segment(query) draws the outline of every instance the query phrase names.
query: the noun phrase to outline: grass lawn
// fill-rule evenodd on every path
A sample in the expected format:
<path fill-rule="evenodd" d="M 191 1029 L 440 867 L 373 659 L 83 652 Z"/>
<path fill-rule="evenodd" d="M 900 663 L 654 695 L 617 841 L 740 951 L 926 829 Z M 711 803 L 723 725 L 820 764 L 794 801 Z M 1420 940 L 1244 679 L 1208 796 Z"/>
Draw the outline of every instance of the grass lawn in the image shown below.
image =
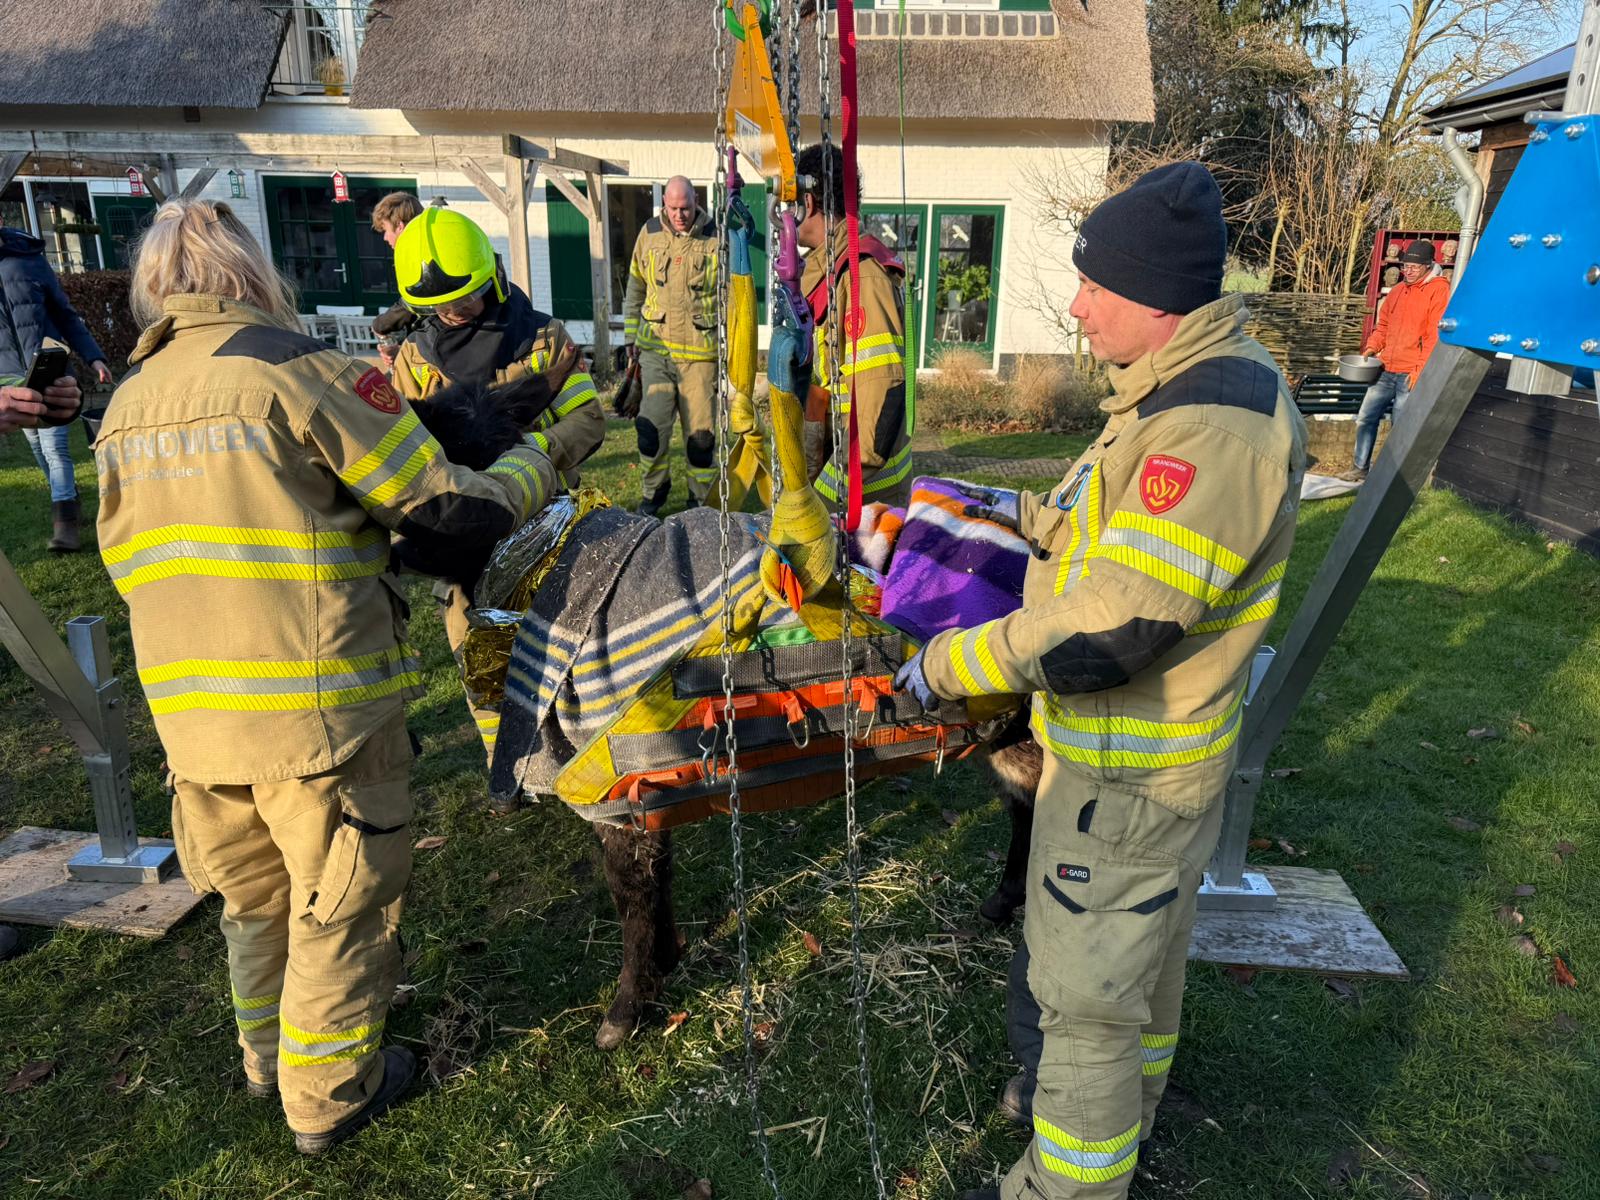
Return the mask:
<path fill-rule="evenodd" d="M 1133 1186 L 1139 1197 L 1600 1197 L 1599 880 L 1600 564 L 1434 492 L 1407 521 L 1271 765 L 1300 771 L 1268 784 L 1256 817 L 1262 860 L 1338 869 L 1415 974 L 1414 981 L 1331 988 L 1317 977 L 1193 968 L 1171 1102 Z M 499 819 L 482 811 L 483 765 L 425 586 L 415 586 L 413 639 L 425 654 L 429 688 L 411 714 L 426 751 L 416 767 L 417 833 L 449 839 L 419 856 L 406 919 L 416 1001 L 390 1018 L 391 1035 L 428 1056 L 436 1074 L 391 1116 L 323 1162 L 297 1158 L 275 1107 L 243 1093 L 215 898 L 163 942 L 29 928 L 23 955 L 0 966 L 0 1197 L 540 1197 L 544 1200 L 673 1200 L 700 1177 L 739 1200 L 764 1196 L 744 1101 L 726 822 L 699 823 L 679 836 L 678 912 L 690 949 L 661 1011 L 688 1015 L 672 1029 L 659 1019 L 609 1058 L 590 1042 L 618 966 L 617 930 L 592 836 L 577 817 L 551 804 Z M 1015 932 L 991 932 L 976 918 L 1007 832 L 985 777 L 960 765 L 863 788 L 865 931 L 877 1113 L 892 1196 L 943 1199 L 1006 1168 L 1024 1140 L 993 1113 L 992 1096 L 1011 1071 L 1003 1035 L 1003 973 Z M 871 1195 L 848 1009 L 848 932 L 840 804 L 747 821 L 765 1113 L 785 1194 L 793 1200 L 850 1200 Z M 0 441 L 0 545 L 53 618 L 107 614 L 120 673 L 133 676 L 122 607 L 94 555 L 45 556 L 48 497 L 20 436 Z M 92 806 L 71 745 L 8 658 L 0 662 L 0 835 L 22 824 L 90 828 Z M 128 689 L 140 833 L 169 832 L 158 746 L 136 685 Z M 1291 613 L 1350 503 L 1308 505 L 1286 588 Z M 618 424 L 590 476 L 629 501 L 637 494 L 630 433 Z M 54 1067 L 30 1087 L 5 1083 L 34 1060 Z M 1575 991 L 1552 983 L 1552 953 L 1577 975 Z M 1052 453 L 1037 437 L 1022 438 L 1011 457 Z M 1512 930 L 1495 915 L 1510 903 L 1525 920 Z"/>

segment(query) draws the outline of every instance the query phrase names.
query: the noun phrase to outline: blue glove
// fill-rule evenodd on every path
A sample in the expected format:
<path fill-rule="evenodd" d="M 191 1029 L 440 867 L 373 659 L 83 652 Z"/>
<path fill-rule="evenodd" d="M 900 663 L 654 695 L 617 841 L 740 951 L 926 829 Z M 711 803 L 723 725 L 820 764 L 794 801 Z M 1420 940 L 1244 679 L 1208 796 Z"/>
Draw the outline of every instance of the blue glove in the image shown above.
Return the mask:
<path fill-rule="evenodd" d="M 728 232 L 730 274 L 752 275 L 749 246 L 750 237 L 754 227 L 754 217 L 742 199 L 735 195 L 728 200 L 725 219 Z"/>
<path fill-rule="evenodd" d="M 922 665 L 923 649 L 919 649 L 915 655 L 903 664 L 894 677 L 893 686 L 898 691 L 908 691 L 918 702 L 924 712 L 933 712 L 938 709 L 940 700 L 929 684 Z"/>
<path fill-rule="evenodd" d="M 800 332 L 783 325 L 773 328 L 768 354 L 767 374 L 772 388 L 803 400 L 809 390 L 811 347 Z"/>

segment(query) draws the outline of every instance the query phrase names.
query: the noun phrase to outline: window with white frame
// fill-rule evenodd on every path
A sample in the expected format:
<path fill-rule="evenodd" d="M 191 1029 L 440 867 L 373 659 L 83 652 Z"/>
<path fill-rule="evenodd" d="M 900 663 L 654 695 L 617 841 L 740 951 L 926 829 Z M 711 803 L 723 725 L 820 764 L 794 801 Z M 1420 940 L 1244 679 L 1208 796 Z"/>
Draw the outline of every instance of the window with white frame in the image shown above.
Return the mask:
<path fill-rule="evenodd" d="M 345 96 L 355 73 L 359 50 L 365 34 L 370 0 L 283 0 L 291 21 L 271 87 L 276 94 Z"/>

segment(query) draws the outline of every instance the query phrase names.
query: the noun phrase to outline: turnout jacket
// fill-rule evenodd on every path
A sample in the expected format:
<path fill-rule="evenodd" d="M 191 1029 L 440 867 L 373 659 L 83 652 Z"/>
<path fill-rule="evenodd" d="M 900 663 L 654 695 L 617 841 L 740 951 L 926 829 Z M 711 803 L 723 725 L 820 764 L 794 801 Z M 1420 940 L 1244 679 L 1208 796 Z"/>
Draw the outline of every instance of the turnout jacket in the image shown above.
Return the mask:
<path fill-rule="evenodd" d="M 380 372 L 237 302 L 202 295 L 169 297 L 163 317 L 145 330 L 108 408 L 95 449 L 101 496 L 97 529 L 103 562 L 129 608 L 138 672 L 170 765 L 179 776 L 209 784 L 259 783 L 317 774 L 340 764 L 420 690 L 420 662 L 405 640 L 406 604 L 390 565 L 390 529 L 423 540 L 494 542 L 541 508 L 557 481 L 548 457 L 532 446 L 518 445 L 481 474 L 454 465 Z"/>
<path fill-rule="evenodd" d="M 444 325 L 435 315 L 422 318 L 397 354 L 390 378 L 406 399 L 421 402 L 451 383 L 502 384 L 531 372 L 549 374 L 553 399 L 535 423 L 530 440 L 548 455 L 568 488 L 578 484 L 578 466 L 597 450 L 605 437 L 605 422 L 592 377 L 579 361 L 563 379 L 553 374 L 553 368 L 572 341 L 561 322 L 536 309 L 516 284 L 506 284 L 506 301 L 490 303 L 469 335 Z"/>
<path fill-rule="evenodd" d="M 924 649 L 924 670 L 935 693 L 948 698 L 1000 693 L 1031 694 L 1034 738 L 1072 771 L 1150 798 L 1184 815 L 1199 815 L 1222 795 L 1232 765 L 1251 662 L 1274 614 L 1294 532 L 1305 459 L 1305 428 L 1271 356 L 1239 330 L 1247 316 L 1241 297 L 1227 297 L 1187 315 L 1167 347 L 1112 371 L 1108 424 L 1055 490 L 1021 497 L 1019 528 L 1032 547 L 1021 610 L 980 626 L 938 634 Z"/>
<path fill-rule="evenodd" d="M 842 413 L 849 418 L 852 382 L 863 473 L 863 499 L 867 503 L 896 488 L 911 475 L 910 424 L 905 402 L 904 321 L 904 271 L 886 250 L 880 257 L 870 252 L 864 236 L 859 268 L 861 295 L 859 303 L 853 298 L 847 264 L 848 232 L 842 221 L 835 228 L 831 253 L 813 249 L 804 262 L 800 287 L 817 317 L 812 386 L 824 395 L 830 384 L 830 356 L 838 356 Z M 844 487 L 829 457 L 816 480 L 817 489 L 828 501 L 836 500 Z M 830 258 L 845 321 L 834 320 L 827 291 Z M 853 360 L 851 354 L 850 322 L 859 322 Z M 825 419 L 825 415 L 808 411 L 808 420 Z"/>
<path fill-rule="evenodd" d="M 638 235 L 631 259 L 628 285 L 624 302 L 624 341 L 642 351 L 653 352 L 677 361 L 714 361 L 716 357 L 716 316 L 718 235 L 709 215 L 701 209 L 687 232 L 679 234 L 659 216 L 648 221 Z"/>
<path fill-rule="evenodd" d="M 1368 350 L 1382 359 L 1386 371 L 1408 374 L 1412 387 L 1438 340 L 1438 325 L 1450 300 L 1450 284 L 1435 267 L 1433 273 L 1415 284 L 1401 283 L 1392 288 L 1379 306 L 1376 325 L 1368 343 Z"/>

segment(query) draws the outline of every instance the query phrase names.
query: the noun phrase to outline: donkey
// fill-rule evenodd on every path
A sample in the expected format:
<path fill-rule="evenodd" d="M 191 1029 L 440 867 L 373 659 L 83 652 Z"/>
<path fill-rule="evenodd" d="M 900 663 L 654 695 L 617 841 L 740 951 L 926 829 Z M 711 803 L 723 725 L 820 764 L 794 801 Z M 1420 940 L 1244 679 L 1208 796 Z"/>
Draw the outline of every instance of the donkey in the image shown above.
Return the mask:
<path fill-rule="evenodd" d="M 620 921 L 623 958 L 617 992 L 596 1033 L 596 1046 L 605 1052 L 617 1048 L 639 1025 L 682 956 L 673 903 L 673 851 L 670 831 L 646 832 L 627 826 L 596 823 L 606 879 Z M 542 375 L 530 375 L 501 386 L 454 384 L 413 407 L 453 463 L 483 470 L 515 443 L 549 403 L 551 389 Z M 997 743 L 979 748 L 976 757 L 992 772 L 1011 820 L 1010 844 L 1001 881 L 979 910 L 985 919 L 1003 926 L 1023 902 L 1033 799 L 1042 766 L 1041 751 L 1028 735 L 1025 718 L 1019 717 Z M 395 545 L 398 558 L 412 568 L 470 588 L 486 565 L 493 546 L 456 541 L 447 546 L 423 545 L 401 538 Z"/>

